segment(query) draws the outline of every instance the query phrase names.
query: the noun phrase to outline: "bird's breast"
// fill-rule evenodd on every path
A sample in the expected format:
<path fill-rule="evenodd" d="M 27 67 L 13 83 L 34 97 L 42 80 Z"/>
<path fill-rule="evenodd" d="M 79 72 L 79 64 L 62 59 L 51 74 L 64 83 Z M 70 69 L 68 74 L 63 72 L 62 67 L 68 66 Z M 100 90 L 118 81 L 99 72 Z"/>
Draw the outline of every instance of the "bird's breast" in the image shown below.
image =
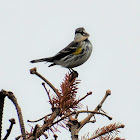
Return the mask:
<path fill-rule="evenodd" d="M 78 47 L 74 53 L 72 54 L 76 55 L 81 53 L 83 48 L 82 47 Z"/>

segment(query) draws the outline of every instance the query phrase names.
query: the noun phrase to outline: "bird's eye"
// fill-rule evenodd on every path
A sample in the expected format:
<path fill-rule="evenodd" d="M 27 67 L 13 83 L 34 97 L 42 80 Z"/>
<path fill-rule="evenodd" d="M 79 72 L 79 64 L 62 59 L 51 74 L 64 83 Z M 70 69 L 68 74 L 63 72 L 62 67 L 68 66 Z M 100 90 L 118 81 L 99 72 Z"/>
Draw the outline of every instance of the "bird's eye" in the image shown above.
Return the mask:
<path fill-rule="evenodd" d="M 79 33 L 83 35 L 85 35 L 85 32 L 83 31 L 79 32 L 81 31 L 76 31 L 75 34 L 78 33 Z"/>
<path fill-rule="evenodd" d="M 83 35 L 85 35 L 85 32 L 83 31 L 80 33 Z"/>
<path fill-rule="evenodd" d="M 80 33 L 82 32 L 76 31 L 75 34 Z"/>

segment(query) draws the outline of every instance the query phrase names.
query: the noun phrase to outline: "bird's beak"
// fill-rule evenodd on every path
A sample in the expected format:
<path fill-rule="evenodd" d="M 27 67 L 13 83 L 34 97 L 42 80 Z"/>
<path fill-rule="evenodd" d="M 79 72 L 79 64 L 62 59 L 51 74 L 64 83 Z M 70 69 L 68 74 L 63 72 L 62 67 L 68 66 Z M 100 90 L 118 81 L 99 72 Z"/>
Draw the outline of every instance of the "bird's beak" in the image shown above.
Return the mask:
<path fill-rule="evenodd" d="M 90 35 L 86 32 L 85 31 L 84 37 L 88 38 Z"/>

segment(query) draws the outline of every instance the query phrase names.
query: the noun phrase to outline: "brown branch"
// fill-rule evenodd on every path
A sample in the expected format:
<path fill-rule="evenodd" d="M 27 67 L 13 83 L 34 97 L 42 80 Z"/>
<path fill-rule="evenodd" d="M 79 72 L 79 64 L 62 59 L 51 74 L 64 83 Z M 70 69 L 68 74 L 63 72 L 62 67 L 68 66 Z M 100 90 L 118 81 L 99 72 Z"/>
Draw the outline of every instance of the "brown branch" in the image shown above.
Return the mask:
<path fill-rule="evenodd" d="M 0 139 L 3 139 L 1 138 L 2 130 L 2 123 L 3 115 L 4 105 L 5 97 L 8 96 L 4 94 L 3 90 L 1 90 L 0 93 Z"/>
<path fill-rule="evenodd" d="M 92 95 L 92 92 L 88 92 L 85 96 L 78 100 L 78 102 L 79 102 L 86 98 L 87 96 Z"/>
<path fill-rule="evenodd" d="M 38 138 L 43 134 L 44 134 L 45 131 L 49 129 L 50 129 L 51 125 L 52 127 L 53 122 L 59 114 L 60 113 L 60 109 L 58 108 L 54 108 L 53 112 L 50 117 L 49 117 L 47 121 L 45 121 L 46 123 L 41 127 L 40 128 L 38 131 L 37 129 L 36 136 L 33 136 L 33 134 L 30 135 L 30 139 L 29 137 L 28 140 L 32 140 L 36 138 Z"/>
<path fill-rule="evenodd" d="M 106 116 L 109 120 L 113 119 L 111 117 L 105 114 L 100 112 L 88 111 L 81 111 L 75 112 L 76 111 L 72 112 L 65 116 L 61 117 L 62 118 L 52 123 L 50 127 L 54 125 L 68 117 L 74 114 L 76 114 L 76 115 L 80 113 L 91 113 L 103 115 Z"/>
<path fill-rule="evenodd" d="M 7 92 L 9 93 L 8 98 L 12 101 L 16 108 L 17 112 L 20 125 L 22 135 L 23 139 L 24 140 L 26 140 L 26 136 L 24 123 L 22 114 L 21 109 L 18 103 L 16 98 L 12 92 Z"/>
<path fill-rule="evenodd" d="M 11 124 L 10 125 L 9 129 L 7 129 L 7 133 L 3 139 L 3 140 L 7 140 L 7 139 L 9 136 L 11 132 L 13 126 L 16 122 L 15 123 L 15 118 L 14 120 L 13 118 L 9 120 Z"/>
<path fill-rule="evenodd" d="M 71 116 L 69 117 L 69 121 L 67 125 L 68 125 L 69 129 L 70 133 L 71 131 L 71 136 L 72 140 L 79 140 L 78 136 L 80 135 L 78 134 L 79 132 L 80 123 L 79 123 L 77 119 L 76 119 Z"/>
<path fill-rule="evenodd" d="M 90 113 L 99 114 L 105 116 L 110 120 L 112 120 L 112 117 L 111 117 L 104 113 L 92 111 L 84 110 L 82 111 L 78 111 L 76 114 L 75 118 L 77 118 L 80 113 Z"/>
<path fill-rule="evenodd" d="M 99 110 L 102 106 L 104 102 L 109 95 L 111 95 L 111 91 L 109 90 L 107 90 L 105 96 L 104 97 L 98 106 L 96 110 Z"/>
<path fill-rule="evenodd" d="M 47 79 L 37 72 L 37 68 L 36 67 L 31 69 L 30 68 L 30 73 L 33 74 L 37 75 L 39 77 L 47 83 L 57 95 L 58 96 L 59 96 L 58 93 L 58 89 L 55 88 L 52 83 L 50 83 Z"/>
<path fill-rule="evenodd" d="M 89 121 L 89 123 L 95 123 L 97 121 L 95 120 L 91 120 L 93 121 Z"/>
<path fill-rule="evenodd" d="M 53 123 L 52 124 L 50 127 L 54 125 L 55 124 L 56 124 L 61 121 L 70 116 L 73 114 L 77 113 L 76 112 L 72 112 L 67 115 L 62 117 L 60 117 L 62 118 L 58 120 Z"/>
<path fill-rule="evenodd" d="M 22 134 L 23 140 L 26 140 L 26 135 L 25 130 L 24 123 L 22 115 L 21 109 L 18 103 L 16 98 L 12 92 L 8 91 L 1 90 L 3 91 L 0 92 L 4 92 L 2 93 L 6 95 L 4 96 L 8 96 L 8 98 L 12 101 L 16 108 L 17 112 L 20 125 L 21 132 Z"/>
<path fill-rule="evenodd" d="M 53 140 L 57 140 L 57 136 L 58 137 L 55 133 L 54 135 L 54 137 L 55 139 Z"/>
<path fill-rule="evenodd" d="M 35 138 L 36 140 L 37 138 L 37 133 L 43 134 L 47 140 L 48 136 L 48 135 L 41 131 L 43 130 L 38 126 L 40 125 L 37 124 L 34 129 L 33 131 L 33 135 Z"/>
<path fill-rule="evenodd" d="M 22 138 L 21 134 L 20 136 L 18 136 L 14 139 L 16 140 L 20 140 L 18 139 Z"/>
<path fill-rule="evenodd" d="M 104 97 L 94 110 L 93 113 L 94 111 L 94 113 L 89 114 L 85 119 L 80 122 L 80 128 L 78 129 L 81 129 L 91 118 L 95 113 L 96 111 L 97 113 L 98 111 L 102 106 L 104 102 L 109 95 L 111 95 L 111 91 L 109 90 L 107 90 L 105 96 Z"/>
<path fill-rule="evenodd" d="M 45 90 L 47 93 L 49 100 L 49 101 L 52 106 L 52 101 L 48 90 L 47 89 L 44 82 L 43 84 L 42 82 L 42 84 L 45 89 Z"/>
<path fill-rule="evenodd" d="M 43 134 L 46 140 L 47 138 L 48 140 L 48 135 L 45 133 L 43 133 Z"/>
<path fill-rule="evenodd" d="M 35 127 L 33 131 L 33 135 L 35 138 L 36 140 L 37 136 L 36 138 L 37 131 L 39 127 L 38 123 L 36 126 L 35 124 Z"/>
<path fill-rule="evenodd" d="M 44 136 L 44 132 L 49 129 L 54 125 L 58 123 L 68 117 L 71 116 L 71 115 L 76 113 L 77 112 L 73 112 L 63 117 L 60 117 L 62 118 L 54 122 L 52 121 L 57 117 L 57 113 L 54 111 L 52 115 L 48 120 L 46 123 L 47 124 L 44 124 L 41 128 L 40 126 L 40 131 L 37 130 L 36 132 L 36 136 L 37 137 L 33 136 L 33 133 L 30 137 L 29 139 L 28 137 L 28 140 L 32 140 L 36 138 L 38 138 L 43 134 Z"/>
<path fill-rule="evenodd" d="M 32 123 L 40 121 L 46 117 L 46 116 L 50 116 L 52 113 L 49 114 L 39 119 L 34 121 L 28 120 L 26 121 Z"/>

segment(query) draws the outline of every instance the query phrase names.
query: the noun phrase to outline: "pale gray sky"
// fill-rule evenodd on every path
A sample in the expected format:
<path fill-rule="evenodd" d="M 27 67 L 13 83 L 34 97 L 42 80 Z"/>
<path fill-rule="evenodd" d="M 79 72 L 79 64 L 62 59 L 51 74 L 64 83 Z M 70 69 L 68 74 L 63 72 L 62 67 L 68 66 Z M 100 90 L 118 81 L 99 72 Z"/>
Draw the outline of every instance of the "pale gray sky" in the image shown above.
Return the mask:
<path fill-rule="evenodd" d="M 84 110 L 88 104 L 90 110 L 95 108 L 102 98 L 106 90 L 109 89 L 112 91 L 112 95 L 107 99 L 102 108 L 114 119 L 110 122 L 106 117 L 97 116 L 97 122 L 94 124 L 89 124 L 84 128 L 81 131 L 80 135 L 84 135 L 89 131 L 89 127 L 91 127 L 90 133 L 92 134 L 96 128 L 115 122 L 121 122 L 125 124 L 125 128 L 121 130 L 120 136 L 129 140 L 136 140 L 140 139 L 139 133 L 140 117 L 140 36 L 140 0 L 134 0 L 73 0 L 69 1 L 61 0 L 52 0 L 54 1 L 44 0 L 40 1 L 34 0 L 26 0 L 22 1 L 16 0 L 10 1 L 0 1 L 0 48 L 1 46 L 0 63 L 1 68 L 0 77 L 1 81 L 0 86 L 1 89 L 9 90 L 13 92 L 17 98 L 19 103 L 21 106 L 27 130 L 30 131 L 30 127 L 26 121 L 27 119 L 35 120 L 51 112 L 46 93 L 41 84 L 42 81 L 37 76 L 30 75 L 29 70 L 30 68 L 37 67 L 39 72 L 49 80 L 58 88 L 68 70 L 59 66 L 48 68 L 48 64 L 41 63 L 39 64 L 32 64 L 28 62 L 33 59 L 51 56 L 55 54 L 62 49 L 72 41 L 74 37 L 74 30 L 79 27 L 84 27 L 90 35 L 90 40 L 94 47 L 92 55 L 88 61 L 83 65 L 75 68 L 79 73 L 79 78 L 81 82 L 79 91 L 76 97 L 82 97 L 89 91 L 93 91 L 93 95 L 83 101 Z M 15 109 L 10 101 L 6 100 L 4 115 L 3 136 L 5 135 L 5 132 L 9 125 L 8 119 L 15 117 L 17 123 L 13 129 L 9 139 L 13 139 L 20 134 L 18 121 Z M 61 133 L 56 134 L 60 136 L 58 140 L 70 139 L 70 133 L 61 128 Z M 43 136 L 40 140 L 44 140 Z"/>

